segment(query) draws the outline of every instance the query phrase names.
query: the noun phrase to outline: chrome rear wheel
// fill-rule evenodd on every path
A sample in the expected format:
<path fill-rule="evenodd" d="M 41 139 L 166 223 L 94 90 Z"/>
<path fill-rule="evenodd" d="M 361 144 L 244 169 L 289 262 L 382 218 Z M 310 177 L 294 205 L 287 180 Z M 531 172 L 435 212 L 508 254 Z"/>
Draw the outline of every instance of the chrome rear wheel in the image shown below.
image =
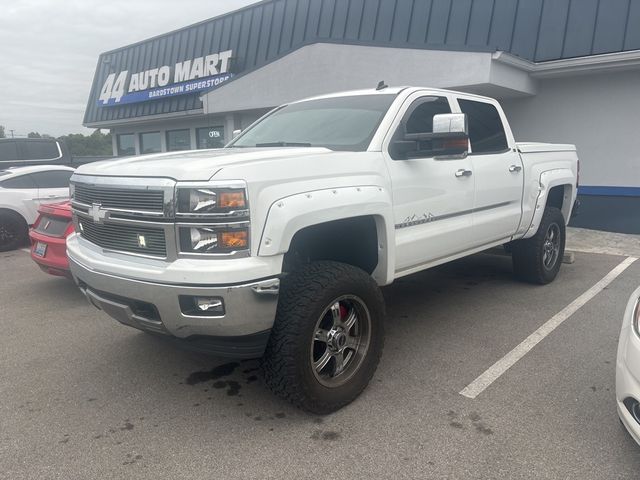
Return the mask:
<path fill-rule="evenodd" d="M 560 228 L 557 223 L 552 223 L 548 226 L 543 245 L 543 264 L 546 269 L 550 270 L 554 268 L 558 259 L 561 246 L 560 237 Z"/>

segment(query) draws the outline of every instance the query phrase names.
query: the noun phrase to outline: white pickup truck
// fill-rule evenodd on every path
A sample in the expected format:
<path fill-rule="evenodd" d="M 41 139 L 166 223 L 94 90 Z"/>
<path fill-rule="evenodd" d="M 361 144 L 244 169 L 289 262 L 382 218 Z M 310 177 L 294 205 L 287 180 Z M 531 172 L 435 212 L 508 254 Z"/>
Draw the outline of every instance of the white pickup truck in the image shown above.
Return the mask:
<path fill-rule="evenodd" d="M 503 244 L 512 253 L 515 276 L 541 285 L 553 281 L 560 267 L 565 245 L 565 230 L 576 196 L 578 161 L 574 145 L 516 143 L 499 103 L 493 99 L 445 90 L 381 87 L 377 89 L 326 95 L 284 105 L 265 115 L 222 149 L 159 154 L 82 165 L 71 179 L 75 232 L 67 241 L 71 272 L 91 303 L 122 323 L 216 355 L 240 358 L 262 357 L 266 385 L 302 409 L 321 414 L 333 411 L 354 400 L 372 378 L 382 352 L 385 310 L 380 288 L 397 278 Z"/>

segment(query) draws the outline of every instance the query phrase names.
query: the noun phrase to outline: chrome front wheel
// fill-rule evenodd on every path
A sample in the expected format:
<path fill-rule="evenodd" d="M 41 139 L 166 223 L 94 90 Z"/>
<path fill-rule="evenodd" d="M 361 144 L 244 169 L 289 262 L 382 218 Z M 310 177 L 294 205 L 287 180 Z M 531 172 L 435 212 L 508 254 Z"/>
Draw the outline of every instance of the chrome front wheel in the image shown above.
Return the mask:
<path fill-rule="evenodd" d="M 315 378 L 323 385 L 330 388 L 340 386 L 349 380 L 361 366 L 368 350 L 371 332 L 371 317 L 365 304 L 361 299 L 353 295 L 343 295 L 335 300 L 325 309 L 316 323 L 314 336 L 311 342 L 310 354 Z"/>
<path fill-rule="evenodd" d="M 366 272 L 352 265 L 331 261 L 317 261 L 301 266 L 283 278 L 278 301 L 278 309 L 262 364 L 266 384 L 271 390 L 304 410 L 317 414 L 331 413 L 353 401 L 365 388 L 374 374 L 382 352 L 384 341 L 384 300 L 376 283 Z"/>

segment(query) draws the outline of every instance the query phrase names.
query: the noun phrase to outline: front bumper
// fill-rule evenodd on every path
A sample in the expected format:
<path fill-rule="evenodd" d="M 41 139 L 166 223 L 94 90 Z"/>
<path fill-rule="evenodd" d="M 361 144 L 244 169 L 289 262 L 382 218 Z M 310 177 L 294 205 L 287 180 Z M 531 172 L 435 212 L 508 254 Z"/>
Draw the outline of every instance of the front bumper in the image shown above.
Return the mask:
<path fill-rule="evenodd" d="M 618 361 L 616 375 L 616 387 L 617 409 L 620 419 L 630 434 L 639 445 L 640 443 L 640 424 L 630 409 L 634 402 L 640 401 L 640 384 L 625 361 L 621 363 Z"/>
<path fill-rule="evenodd" d="M 70 256 L 69 261 L 71 272 L 76 282 L 92 304 L 123 324 L 154 333 L 168 335 L 182 341 L 185 346 L 208 351 L 217 355 L 244 358 L 258 357 L 262 355 L 275 317 L 280 279 L 274 278 L 235 285 L 212 286 L 187 284 L 183 285 L 157 283 L 123 277 L 96 271 Z M 224 313 L 219 316 L 200 316 L 185 314 L 180 304 L 180 296 L 220 297 L 224 302 Z"/>
<path fill-rule="evenodd" d="M 640 288 L 632 296 L 626 309 L 619 341 L 616 364 L 616 397 L 618 414 L 622 422 L 633 438 L 640 444 L 640 418 L 638 405 L 640 401 L 640 340 L 632 325 L 633 306 L 640 295 Z"/>

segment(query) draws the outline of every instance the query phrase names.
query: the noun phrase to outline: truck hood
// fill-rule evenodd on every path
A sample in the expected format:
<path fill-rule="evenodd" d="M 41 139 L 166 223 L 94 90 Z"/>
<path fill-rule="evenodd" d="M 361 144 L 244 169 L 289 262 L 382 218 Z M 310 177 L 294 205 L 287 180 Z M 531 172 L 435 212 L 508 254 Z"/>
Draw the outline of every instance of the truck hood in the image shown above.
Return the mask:
<path fill-rule="evenodd" d="M 208 181 L 222 169 L 229 166 L 239 167 L 295 157 L 298 161 L 302 157 L 331 156 L 342 152 L 334 152 L 326 148 L 306 147 L 301 148 L 295 147 L 277 148 L 270 147 L 266 148 L 238 148 L 186 151 L 140 156 L 95 162 L 83 165 L 76 170 L 76 174 L 104 176 L 141 177 L 160 177 L 173 179 L 177 181 Z"/>

